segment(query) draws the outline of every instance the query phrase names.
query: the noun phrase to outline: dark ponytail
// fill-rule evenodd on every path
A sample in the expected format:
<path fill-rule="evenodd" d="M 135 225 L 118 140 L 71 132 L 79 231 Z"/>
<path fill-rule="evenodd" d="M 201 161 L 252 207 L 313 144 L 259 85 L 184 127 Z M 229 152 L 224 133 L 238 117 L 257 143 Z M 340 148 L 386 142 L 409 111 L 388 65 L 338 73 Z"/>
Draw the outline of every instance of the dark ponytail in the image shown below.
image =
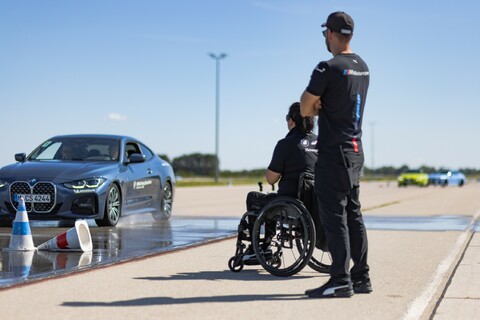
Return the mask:
<path fill-rule="evenodd" d="M 312 131 L 314 127 L 314 117 L 303 117 L 301 116 L 300 107 L 300 103 L 298 102 L 294 102 L 290 107 L 288 113 L 288 117 L 294 121 L 296 127 L 300 129 L 303 133 L 308 133 Z"/>

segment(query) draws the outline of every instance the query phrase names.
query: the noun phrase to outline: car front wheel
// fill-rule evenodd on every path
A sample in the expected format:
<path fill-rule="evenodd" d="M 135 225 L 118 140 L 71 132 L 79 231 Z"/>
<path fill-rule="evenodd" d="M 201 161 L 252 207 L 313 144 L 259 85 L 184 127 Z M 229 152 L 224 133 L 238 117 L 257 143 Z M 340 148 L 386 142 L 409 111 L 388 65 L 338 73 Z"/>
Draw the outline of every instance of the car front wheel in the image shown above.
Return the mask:
<path fill-rule="evenodd" d="M 105 210 L 103 219 L 95 219 L 98 226 L 115 226 L 118 222 L 120 218 L 121 214 L 121 194 L 118 186 L 113 183 L 110 187 L 108 191 L 105 206 Z"/>
<path fill-rule="evenodd" d="M 161 207 L 159 211 L 153 215 L 154 219 L 158 221 L 168 220 L 171 217 L 173 204 L 173 189 L 171 183 L 167 181 L 164 186 L 163 189 L 162 196 Z"/>

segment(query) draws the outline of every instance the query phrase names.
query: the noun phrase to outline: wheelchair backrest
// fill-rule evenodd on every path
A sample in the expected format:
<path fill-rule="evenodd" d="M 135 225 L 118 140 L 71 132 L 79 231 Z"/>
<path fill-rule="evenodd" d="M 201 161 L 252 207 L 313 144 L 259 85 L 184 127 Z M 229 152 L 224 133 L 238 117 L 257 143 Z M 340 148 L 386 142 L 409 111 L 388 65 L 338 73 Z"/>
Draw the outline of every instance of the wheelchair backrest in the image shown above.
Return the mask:
<path fill-rule="evenodd" d="M 316 199 L 314 189 L 314 174 L 312 173 L 305 172 L 300 174 L 297 193 L 297 198 L 302 201 L 307 209 L 311 212 L 316 210 Z"/>

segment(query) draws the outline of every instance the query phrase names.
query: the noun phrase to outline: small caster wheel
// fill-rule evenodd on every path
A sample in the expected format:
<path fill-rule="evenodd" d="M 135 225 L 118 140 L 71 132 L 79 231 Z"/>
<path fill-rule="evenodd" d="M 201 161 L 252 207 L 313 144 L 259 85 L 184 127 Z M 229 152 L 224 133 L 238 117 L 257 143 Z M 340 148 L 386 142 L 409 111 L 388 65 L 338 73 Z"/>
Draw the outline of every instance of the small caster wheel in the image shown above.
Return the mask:
<path fill-rule="evenodd" d="M 239 272 L 243 269 L 244 265 L 243 261 L 240 255 L 240 258 L 237 258 L 237 256 L 233 256 L 235 257 L 230 258 L 228 262 L 228 265 L 231 271 L 234 272 Z"/>

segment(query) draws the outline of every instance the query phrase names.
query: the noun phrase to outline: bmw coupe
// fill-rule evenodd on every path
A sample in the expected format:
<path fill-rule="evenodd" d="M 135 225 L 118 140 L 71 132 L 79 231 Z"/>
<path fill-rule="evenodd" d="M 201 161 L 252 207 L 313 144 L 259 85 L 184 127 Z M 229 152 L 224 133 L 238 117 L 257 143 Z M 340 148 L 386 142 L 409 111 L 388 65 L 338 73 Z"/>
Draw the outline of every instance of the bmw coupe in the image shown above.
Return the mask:
<path fill-rule="evenodd" d="M 56 136 L 43 142 L 28 155 L 22 152 L 15 155 L 16 163 L 5 166 L 0 169 L 0 224 L 10 225 L 15 216 L 20 197 L 24 198 L 29 219 L 36 220 L 94 219 L 98 226 L 115 226 L 123 216 L 135 213 L 151 213 L 156 220 L 165 220 L 171 217 L 175 186 L 175 177 L 172 167 L 141 142 L 128 136 L 110 135 L 82 135 Z"/>

